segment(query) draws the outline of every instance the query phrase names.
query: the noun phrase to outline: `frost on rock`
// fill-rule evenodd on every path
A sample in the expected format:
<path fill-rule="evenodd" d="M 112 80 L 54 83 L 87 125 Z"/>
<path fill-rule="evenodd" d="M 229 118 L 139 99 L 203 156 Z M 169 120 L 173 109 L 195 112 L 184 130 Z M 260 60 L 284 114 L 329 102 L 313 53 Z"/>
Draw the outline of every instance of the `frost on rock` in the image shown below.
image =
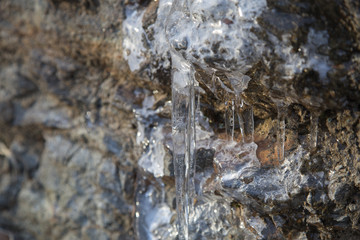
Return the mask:
<path fill-rule="evenodd" d="M 138 239 L 147 239 L 151 240 L 160 239 L 175 239 L 177 232 L 174 224 L 171 224 L 171 217 L 175 214 L 167 200 L 166 185 L 163 180 L 167 166 L 166 158 L 169 158 L 166 147 L 167 139 L 166 128 L 168 128 L 169 120 L 160 117 L 159 114 L 164 111 L 165 105 L 154 109 L 155 101 L 155 97 L 146 92 L 141 107 L 135 109 L 135 114 L 137 118 L 138 124 L 137 143 L 142 146 L 143 152 L 138 161 L 140 170 L 137 174 L 136 203 L 136 211 L 135 215 L 136 223 L 136 233 Z"/>
<path fill-rule="evenodd" d="M 174 214 L 171 209 L 164 201 L 162 191 L 157 189 L 153 186 L 147 186 L 144 182 L 140 182 L 140 185 L 138 186 L 136 200 L 136 214 L 135 212 L 136 222 L 137 238 L 140 239 L 154 240 L 159 239 L 175 239 L 177 232 L 175 226 L 171 223 L 171 219 Z"/>
<path fill-rule="evenodd" d="M 126 18 L 123 24 L 123 30 L 124 36 L 123 45 L 124 51 L 123 56 L 128 62 L 131 71 L 139 70 L 142 64 L 146 60 L 145 56 L 146 50 L 143 43 L 145 36 L 144 31 L 142 25 L 142 19 L 145 11 L 140 11 L 136 10 L 131 7 L 126 7 Z"/>
<path fill-rule="evenodd" d="M 170 52 L 168 41 L 165 33 L 167 20 L 170 10 L 172 6 L 172 0 L 160 0 L 158 8 L 157 13 L 157 18 L 155 23 L 149 26 L 148 31 L 154 32 L 153 39 L 155 40 L 149 42 L 152 55 L 159 61 L 156 62 L 160 63 L 161 67 L 166 69 L 171 67 L 169 56 Z"/>
<path fill-rule="evenodd" d="M 269 32 L 268 34 L 275 48 L 274 50 L 276 54 L 282 58 L 285 62 L 282 69 L 278 71 L 283 72 L 283 78 L 289 80 L 290 80 L 297 74 L 301 73 L 304 69 L 313 69 L 317 71 L 321 80 L 326 83 L 327 79 L 327 73 L 331 68 L 329 57 L 325 55 L 321 50 L 323 48 L 328 44 L 328 35 L 327 31 L 317 31 L 313 29 L 310 29 L 307 38 L 306 44 L 302 45 L 298 48 L 296 52 L 293 51 L 293 47 L 291 44 L 291 34 L 286 34 L 282 35 L 282 39 L 280 40 Z"/>
<path fill-rule="evenodd" d="M 151 129 L 149 128 L 149 124 L 157 118 L 156 114 L 160 109 L 157 111 L 152 110 L 154 102 L 154 96 L 146 96 L 143 101 L 143 107 L 140 109 L 134 110 L 138 118 L 138 124 L 137 143 L 142 144 L 146 150 L 139 160 L 138 164 L 146 171 L 153 174 L 156 178 L 164 176 L 164 163 L 165 151 L 163 143 L 164 139 L 163 126 L 161 125 L 157 127 L 156 126 Z"/>

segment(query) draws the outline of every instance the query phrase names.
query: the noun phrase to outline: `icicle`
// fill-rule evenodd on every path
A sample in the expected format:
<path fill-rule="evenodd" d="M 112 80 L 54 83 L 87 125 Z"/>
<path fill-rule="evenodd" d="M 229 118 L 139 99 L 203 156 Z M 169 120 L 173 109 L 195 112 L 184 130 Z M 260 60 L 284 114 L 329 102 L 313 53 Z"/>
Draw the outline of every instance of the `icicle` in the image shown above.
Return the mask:
<path fill-rule="evenodd" d="M 241 114 L 239 113 L 237 114 L 239 123 L 241 137 L 241 141 L 244 143 L 244 122 Z"/>
<path fill-rule="evenodd" d="M 230 116 L 231 118 L 229 111 L 228 101 L 225 101 L 225 110 L 224 117 L 225 131 L 225 135 L 227 140 L 229 140 L 230 128 Z"/>
<path fill-rule="evenodd" d="M 312 112 L 310 116 L 310 146 L 312 149 L 316 149 L 317 148 L 318 128 L 319 114 L 316 112 Z"/>
<path fill-rule="evenodd" d="M 231 137 L 232 137 L 231 140 L 234 141 L 234 137 L 235 123 L 235 110 L 234 101 L 230 102 L 232 103 L 231 107 L 232 113 L 232 119 L 231 126 L 232 124 Z"/>
<path fill-rule="evenodd" d="M 234 140 L 235 124 L 235 108 L 234 101 L 232 100 L 230 101 L 226 101 L 225 104 L 225 110 L 224 117 L 225 127 L 226 139 L 229 140 L 233 141 Z"/>
<path fill-rule="evenodd" d="M 216 85 L 218 81 L 219 82 L 221 81 L 219 77 L 216 76 L 216 72 L 215 70 L 212 74 L 210 86 L 208 86 L 216 98 L 220 98 L 219 97 L 217 94 L 217 89 Z"/>
<path fill-rule="evenodd" d="M 250 104 L 249 106 L 248 104 L 242 113 L 244 120 L 244 134 L 245 142 L 247 142 L 249 143 L 254 141 L 254 121 L 253 112 L 253 108 Z"/>
<path fill-rule="evenodd" d="M 241 96 L 243 92 L 247 87 L 251 77 L 238 73 L 225 73 L 225 74 L 230 82 L 233 89 L 231 92 L 235 94 L 235 105 L 237 109 L 238 113 L 237 113 L 241 135 L 242 142 L 247 142 L 249 143 L 254 141 L 254 127 L 253 108 L 251 105 L 245 104 Z M 223 86 L 222 87 L 226 90 Z M 234 106 L 234 102 L 233 103 Z"/>
<path fill-rule="evenodd" d="M 251 105 L 247 105 L 240 96 L 241 95 L 237 95 L 236 98 L 236 104 L 238 111 L 238 115 L 237 113 L 242 141 L 242 142 L 246 142 L 249 143 L 254 141 L 254 125 L 253 108 Z"/>
<path fill-rule="evenodd" d="M 241 136 L 241 140 L 244 144 L 244 139 L 245 135 L 244 130 L 244 122 L 243 117 L 241 112 L 244 104 L 242 99 L 240 95 L 238 94 L 236 94 L 235 97 L 235 104 L 237 111 L 237 116 L 239 123 L 239 127 Z"/>
<path fill-rule="evenodd" d="M 225 127 L 225 131 L 226 139 L 228 139 L 228 131 L 229 127 L 228 118 L 227 108 L 225 108 L 224 119 Z"/>
<path fill-rule="evenodd" d="M 189 215 L 190 217 L 193 206 L 193 200 L 195 193 L 194 181 L 195 169 L 195 141 L 196 137 L 195 130 L 195 103 L 194 74 L 190 65 L 174 53 L 172 53 L 173 74 L 172 75 L 172 127 L 173 149 L 173 157 L 175 172 L 175 177 L 177 196 L 178 231 L 179 232 L 179 240 L 188 239 Z"/>
<path fill-rule="evenodd" d="M 189 204 L 191 211 L 193 204 L 193 200 L 195 196 L 195 170 L 196 162 L 195 164 L 196 157 L 195 159 L 196 143 L 196 120 L 197 116 L 196 112 L 196 103 L 195 98 L 196 100 L 195 81 L 195 72 L 193 68 L 191 68 L 190 71 L 190 90 L 189 88 L 190 94 L 189 98 L 190 104 L 189 113 L 187 121 L 188 121 L 188 135 L 187 133 L 188 146 L 187 146 L 190 166 L 189 171 L 189 186 L 190 206 Z"/>
<path fill-rule="evenodd" d="M 195 86 L 195 96 L 196 100 L 195 105 L 195 117 L 194 124 L 195 124 L 194 128 L 196 128 L 196 123 L 199 123 L 201 120 L 201 116 L 200 118 L 201 114 L 200 101 L 201 97 L 199 87 L 195 85 L 194 88 Z M 196 81 L 195 83 L 197 83 Z"/>
<path fill-rule="evenodd" d="M 286 128 L 285 123 L 285 113 L 287 106 L 286 106 L 282 104 L 278 103 L 277 106 L 278 113 L 277 118 L 277 145 L 276 143 L 277 149 L 277 153 L 278 159 L 280 162 L 284 160 L 285 155 L 284 151 L 285 139 L 285 132 Z"/>

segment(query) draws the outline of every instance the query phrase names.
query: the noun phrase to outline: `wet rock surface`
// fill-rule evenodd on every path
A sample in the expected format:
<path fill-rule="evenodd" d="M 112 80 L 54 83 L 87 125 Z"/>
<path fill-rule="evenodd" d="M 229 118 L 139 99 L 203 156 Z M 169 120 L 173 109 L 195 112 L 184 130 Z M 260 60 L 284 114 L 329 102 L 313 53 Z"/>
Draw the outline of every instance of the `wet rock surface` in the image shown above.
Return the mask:
<path fill-rule="evenodd" d="M 360 4 L 354 0 L 328 1 L 287 0 L 273 1 L 189 1 L 191 6 L 172 8 L 172 1 L 98 1 L 19 0 L 0 2 L 0 239 L 176 239 L 176 197 L 171 130 L 171 51 L 192 65 L 196 82 L 197 105 L 196 128 L 196 164 L 194 211 L 189 230 L 192 239 L 360 239 L 360 162 Z"/>

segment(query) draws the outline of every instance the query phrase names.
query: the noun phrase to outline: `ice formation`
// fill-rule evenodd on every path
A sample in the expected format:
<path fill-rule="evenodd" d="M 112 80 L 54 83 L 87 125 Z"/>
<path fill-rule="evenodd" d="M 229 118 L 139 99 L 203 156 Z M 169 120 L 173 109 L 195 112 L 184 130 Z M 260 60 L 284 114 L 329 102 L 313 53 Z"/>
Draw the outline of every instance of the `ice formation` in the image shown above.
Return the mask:
<path fill-rule="evenodd" d="M 210 71 L 214 68 L 221 69 L 230 69 L 235 71 L 244 73 L 259 59 L 261 50 L 264 46 L 251 31 L 251 28 L 256 27 L 255 18 L 266 6 L 266 1 L 262 0 L 254 2 L 234 1 L 210 0 L 212 1 L 175 1 L 173 9 L 170 14 L 168 20 L 167 32 L 171 47 L 182 54 L 188 61 L 199 65 L 204 69 Z"/>
<path fill-rule="evenodd" d="M 221 1 L 170 1 L 162 0 L 159 4 L 157 21 L 150 27 L 154 30 L 154 37 L 157 41 L 150 42 L 152 54 L 164 59 L 171 52 L 172 70 L 172 143 L 174 168 L 177 196 L 178 239 L 188 239 L 198 235 L 211 236 L 216 239 L 225 237 L 231 230 L 231 223 L 216 224 L 215 219 L 205 215 L 209 212 L 222 215 L 231 215 L 231 210 L 220 211 L 216 210 L 222 200 L 204 195 L 202 187 L 206 179 L 210 177 L 211 171 L 207 173 L 202 172 L 195 176 L 195 162 L 197 148 L 204 147 L 218 151 L 217 157 L 231 162 L 233 157 L 242 152 L 241 148 L 246 141 L 252 149 L 256 150 L 256 146 L 253 142 L 254 136 L 254 128 L 252 107 L 241 99 L 241 93 L 245 90 L 250 78 L 243 74 L 258 57 L 254 48 L 261 47 L 251 43 L 256 37 L 250 32 L 251 22 L 265 5 L 265 1 L 249 4 L 232 1 L 225 4 Z M 212 131 L 200 111 L 200 98 L 197 81 L 194 74 L 196 69 L 193 64 L 200 64 L 205 70 L 213 73 L 215 83 L 208 86 L 216 96 L 218 85 L 224 90 L 237 97 L 223 102 L 227 109 L 224 123 L 227 135 L 227 140 L 212 141 L 209 137 L 213 135 Z M 138 120 L 138 131 L 137 142 L 144 145 L 144 153 L 139 160 L 139 165 L 147 172 L 152 173 L 161 183 L 161 178 L 164 174 L 164 149 L 161 143 L 163 139 L 161 126 L 148 131 L 147 121 L 157 113 L 151 110 L 154 100 L 150 95 L 143 100 L 142 108 L 135 110 Z M 144 12 L 130 8 L 126 12 L 127 18 L 124 23 L 123 30 L 128 36 L 124 41 L 124 55 L 127 60 L 132 71 L 141 69 L 147 49 L 135 45 L 143 46 L 142 41 L 146 40 L 141 23 Z M 151 203 L 146 202 L 147 195 L 154 194 L 154 189 L 138 191 L 139 205 L 144 205 L 140 210 L 151 216 L 166 210 L 164 203 L 159 205 L 152 203 L 154 210 L 150 213 L 146 206 Z M 225 73 L 231 83 L 231 89 L 216 74 L 216 70 L 203 59 L 207 58 L 220 58 L 223 62 L 239 59 L 233 66 L 227 66 L 215 61 L 217 69 L 232 69 Z M 153 230 L 155 223 L 150 226 L 143 214 L 137 211 L 136 216 L 138 220 L 138 234 L 148 239 L 153 239 L 154 235 Z M 218 54 L 212 53 L 206 49 L 211 47 L 207 40 L 213 43 L 218 42 Z M 235 128 L 240 128 L 242 144 L 235 143 Z M 248 162 L 249 166 L 258 165 L 254 151 L 252 160 Z M 211 12 L 218 14 L 212 19 L 203 19 Z M 169 224 L 169 219 L 164 217 L 164 222 L 159 224 Z M 226 181 L 226 176 L 221 176 L 218 181 Z M 232 152 L 227 146 L 228 142 L 233 147 Z M 223 231 L 217 232 L 218 226 Z M 206 230 L 205 225 L 212 226 Z M 160 193 L 163 187 L 160 183 Z M 221 12 L 216 11 L 220 6 Z M 224 39 L 224 34 L 229 35 Z M 199 195 L 195 198 L 196 191 Z M 166 216 L 172 215 L 166 212 Z M 140 227 L 140 221 L 144 226 Z M 239 178 L 241 173 L 237 172 Z"/>
<path fill-rule="evenodd" d="M 125 35 L 123 43 L 124 53 L 123 52 L 124 57 L 128 62 L 131 71 L 139 70 L 142 64 L 145 60 L 145 56 L 146 50 L 143 43 L 145 35 L 142 25 L 142 19 L 145 11 L 138 11 L 130 7 L 126 8 L 126 19 L 123 24 L 123 31 Z"/>
<path fill-rule="evenodd" d="M 194 183 L 195 165 L 196 130 L 195 127 L 195 99 L 194 72 L 189 64 L 174 53 L 173 52 L 172 57 L 173 72 L 172 77 L 172 126 L 173 148 L 173 158 L 177 196 L 177 205 L 179 233 L 179 240 L 188 239 L 188 234 L 189 218 L 192 213 L 195 189 Z"/>
<path fill-rule="evenodd" d="M 162 191 L 157 189 L 153 186 L 146 186 L 145 182 L 142 181 L 138 187 L 136 198 L 136 214 L 135 212 L 136 221 L 137 239 L 147 239 L 151 240 L 162 239 L 174 239 L 176 236 L 177 231 L 176 231 L 175 227 L 170 224 L 173 213 L 168 205 L 164 201 Z"/>
<path fill-rule="evenodd" d="M 149 92 L 145 91 L 145 96 L 142 102 L 142 106 L 134 110 L 138 125 L 137 143 L 143 147 L 143 153 L 138 162 L 139 166 L 141 170 L 138 174 L 138 178 L 136 192 L 136 213 L 135 211 L 137 239 L 160 239 L 158 238 L 174 239 L 177 232 L 175 229 L 168 231 L 172 228 L 171 219 L 174 214 L 170 207 L 166 202 L 165 185 L 162 178 L 165 174 L 165 167 L 166 149 L 165 145 L 166 139 L 165 127 L 169 121 L 158 116 L 165 108 L 162 106 L 154 109 L 155 99 Z M 151 177 L 155 177 L 153 185 L 148 184 Z"/>
<path fill-rule="evenodd" d="M 157 111 L 152 110 L 154 102 L 154 96 L 146 96 L 143 101 L 141 109 L 134 110 L 138 119 L 138 123 L 137 144 L 143 144 L 148 150 L 143 154 L 139 160 L 139 164 L 142 168 L 151 173 L 157 178 L 164 176 L 164 162 L 165 152 L 163 144 L 158 144 L 164 141 L 163 126 L 161 125 L 157 127 L 156 126 L 152 128 L 150 133 L 146 134 L 145 129 L 149 130 L 149 126 L 146 126 L 149 121 L 148 117 L 149 118 L 156 118 L 156 114 L 162 109 L 157 109 Z"/>
<path fill-rule="evenodd" d="M 248 106 L 244 109 L 244 103 L 239 95 L 245 90 L 250 79 L 243 74 L 254 59 L 245 51 L 255 52 L 250 45 L 250 39 L 241 36 L 242 31 L 246 31 L 249 36 L 251 35 L 245 24 L 241 24 L 244 12 L 248 14 L 249 6 L 241 8 L 235 2 L 211 1 L 185 1 L 179 0 L 174 2 L 168 18 L 167 35 L 171 48 L 173 74 L 172 75 L 172 101 L 173 153 L 177 194 L 177 206 L 179 239 L 189 239 L 189 225 L 194 223 L 196 209 L 193 205 L 195 194 L 195 158 L 196 146 L 195 85 L 194 64 L 198 64 L 206 71 L 213 71 L 211 64 L 215 63 L 218 68 L 232 68 L 236 66 L 236 71 L 227 72 L 232 85 L 232 89 L 225 85 L 220 78 L 213 73 L 212 84 L 207 86 L 216 95 L 217 90 L 213 81 L 217 81 L 225 91 L 235 94 L 236 99 L 225 100 L 225 131 L 229 142 L 234 144 L 235 119 L 239 119 L 239 125 L 242 130 L 242 140 L 246 137 L 248 142 L 253 142 L 253 116 L 252 107 Z M 232 59 L 241 59 L 233 66 L 226 66 L 221 64 Z M 205 48 L 211 48 L 211 44 L 216 44 L 218 49 L 211 52 Z M 220 55 L 221 62 L 217 62 L 215 51 Z M 203 60 L 207 58 L 214 58 L 210 64 Z M 226 144 L 219 144 L 215 143 L 214 146 L 226 147 Z M 228 158 L 232 154 L 226 153 L 223 158 Z M 212 14 L 213 18 L 208 18 Z M 229 26 L 235 22 L 234 26 Z M 231 36 L 226 39 L 226 35 Z M 239 54 L 240 58 L 234 54 Z M 204 56 L 199 58 L 199 54 Z"/>
<path fill-rule="evenodd" d="M 268 32 L 269 40 L 274 46 L 265 48 L 265 43 L 259 39 L 254 32 L 260 27 L 257 18 L 268 8 L 265 0 L 252 1 L 192 0 L 160 0 L 157 9 L 157 17 L 155 22 L 146 28 L 151 34 L 151 38 L 147 37 L 142 25 L 143 11 L 132 7 L 127 9 L 123 30 L 126 35 L 123 45 L 125 59 L 127 59 L 131 70 L 139 70 L 145 61 L 145 56 L 152 56 L 162 69 L 172 68 L 172 139 L 169 144 L 165 138 L 164 127 L 166 121 L 155 116 L 161 109 L 153 110 L 154 100 L 152 96 L 147 96 L 144 100 L 141 108 L 136 110 L 138 121 L 138 131 L 137 142 L 144 145 L 144 152 L 139 161 L 140 166 L 155 177 L 154 187 L 147 185 L 145 180 L 139 180 L 139 185 L 136 217 L 138 227 L 137 232 L 140 239 L 185 239 L 222 239 L 236 232 L 241 232 L 241 238 L 254 239 L 262 233 L 265 224 L 259 216 L 251 216 L 247 219 L 234 219 L 230 203 L 232 199 L 256 208 L 257 199 L 269 205 L 276 201 L 286 203 L 292 195 L 298 194 L 297 190 L 302 186 L 307 186 L 314 181 L 321 185 L 325 176 L 320 172 L 311 177 L 300 173 L 300 168 L 308 153 L 301 146 L 291 156 L 285 156 L 286 128 L 286 111 L 292 100 L 291 93 L 284 93 L 285 97 L 289 96 L 287 103 L 270 95 L 278 110 L 275 150 L 280 167 L 272 169 L 262 168 L 256 152 L 259 147 L 255 144 L 253 106 L 242 97 L 252 79 L 245 74 L 255 63 L 262 61 L 265 65 L 270 64 L 264 56 L 275 53 L 284 62 L 283 69 L 275 69 L 283 74 L 281 78 L 285 80 L 290 79 L 306 68 L 312 68 L 319 72 L 320 81 L 326 81 L 326 74 L 330 67 L 329 58 L 316 51 L 320 46 L 327 43 L 328 35 L 326 31 L 316 31 L 311 29 L 307 37 L 307 43 L 300 46 L 299 52 L 294 53 L 287 34 L 280 39 Z M 217 136 L 200 110 L 200 94 L 210 94 L 218 101 L 223 101 L 224 137 Z M 178 228 L 176 229 L 170 219 L 174 213 L 165 200 L 164 178 L 166 152 L 165 145 L 172 151 L 176 190 L 176 210 Z M 311 136 L 312 148 L 316 148 L 318 115 L 311 115 Z M 210 166 L 200 169 L 196 163 L 197 153 L 202 153 Z M 244 225 L 250 226 L 256 234 L 247 232 Z M 158 122 L 155 128 L 149 129 L 149 122 Z M 266 86 L 267 75 L 260 80 Z M 214 191 L 220 191 L 223 197 L 217 197 Z M 204 71 L 203 75 L 195 75 L 199 71 Z M 151 222 L 161 214 L 160 220 Z M 232 226 L 240 226 L 235 231 Z M 144 40 L 148 47 L 143 47 Z M 276 90 L 278 86 L 271 86 Z"/>

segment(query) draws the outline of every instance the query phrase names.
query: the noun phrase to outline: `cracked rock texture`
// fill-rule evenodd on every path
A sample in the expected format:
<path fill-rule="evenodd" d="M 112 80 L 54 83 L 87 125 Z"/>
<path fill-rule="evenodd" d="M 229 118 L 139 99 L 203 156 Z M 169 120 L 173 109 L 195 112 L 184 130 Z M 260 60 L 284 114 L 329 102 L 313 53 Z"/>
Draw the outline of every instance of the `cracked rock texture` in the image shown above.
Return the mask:
<path fill-rule="evenodd" d="M 123 55 L 123 41 L 126 37 L 122 27 L 126 14 L 126 7 L 145 12 L 142 22 L 144 51 L 149 51 L 156 37 L 152 25 L 156 23 L 158 1 L 144 0 L 2 0 L 0 4 L 0 239 L 134 239 L 143 236 L 136 215 L 136 201 L 145 202 L 142 193 L 157 187 L 153 174 L 137 166 L 144 150 L 137 139 L 140 126 L 145 126 L 145 136 L 156 126 L 162 126 L 165 174 L 162 178 L 166 191 L 166 200 L 170 210 L 175 213 L 174 199 L 175 191 L 171 150 L 165 146 L 170 137 L 171 64 L 168 54 L 156 55 L 156 51 L 145 54 L 146 61 L 141 64 L 138 71 L 132 73 Z M 360 239 L 360 5 L 358 0 L 267 0 L 265 9 L 256 15 L 257 27 L 250 28 L 251 36 L 261 41 L 261 50 L 251 47 L 251 62 L 243 73 L 251 79 L 241 97 L 254 109 L 256 156 L 260 166 L 248 173 L 215 186 L 210 183 L 214 178 L 242 168 L 240 156 L 234 156 L 234 162 L 221 161 L 221 149 L 203 147 L 197 150 L 198 174 L 212 173 L 207 182 L 210 196 L 215 196 L 223 206 L 227 204 L 234 220 L 228 221 L 234 226 L 227 239 L 241 239 Z M 208 86 L 212 75 L 208 68 L 216 69 L 216 75 L 225 86 L 231 88 L 229 73 L 237 66 L 239 59 L 225 59 L 218 48 L 223 44 L 210 42 L 202 50 L 181 48 L 176 49 L 195 65 L 197 80 L 202 91 L 200 108 L 218 140 L 225 139 L 224 118 L 224 102 L 236 98 L 219 86 L 216 97 Z M 286 118 L 285 160 L 279 159 L 276 154 L 277 117 L 280 110 Z M 139 117 L 139 111 L 149 96 L 153 97 L 152 115 Z M 233 24 L 231 18 L 219 18 L 228 25 Z M 317 145 L 313 145 L 314 130 L 317 134 Z M 214 16 L 210 15 L 203 21 L 212 21 Z M 316 127 L 311 119 L 318 115 Z M 218 3 L 242 2 L 222 0 Z"/>

